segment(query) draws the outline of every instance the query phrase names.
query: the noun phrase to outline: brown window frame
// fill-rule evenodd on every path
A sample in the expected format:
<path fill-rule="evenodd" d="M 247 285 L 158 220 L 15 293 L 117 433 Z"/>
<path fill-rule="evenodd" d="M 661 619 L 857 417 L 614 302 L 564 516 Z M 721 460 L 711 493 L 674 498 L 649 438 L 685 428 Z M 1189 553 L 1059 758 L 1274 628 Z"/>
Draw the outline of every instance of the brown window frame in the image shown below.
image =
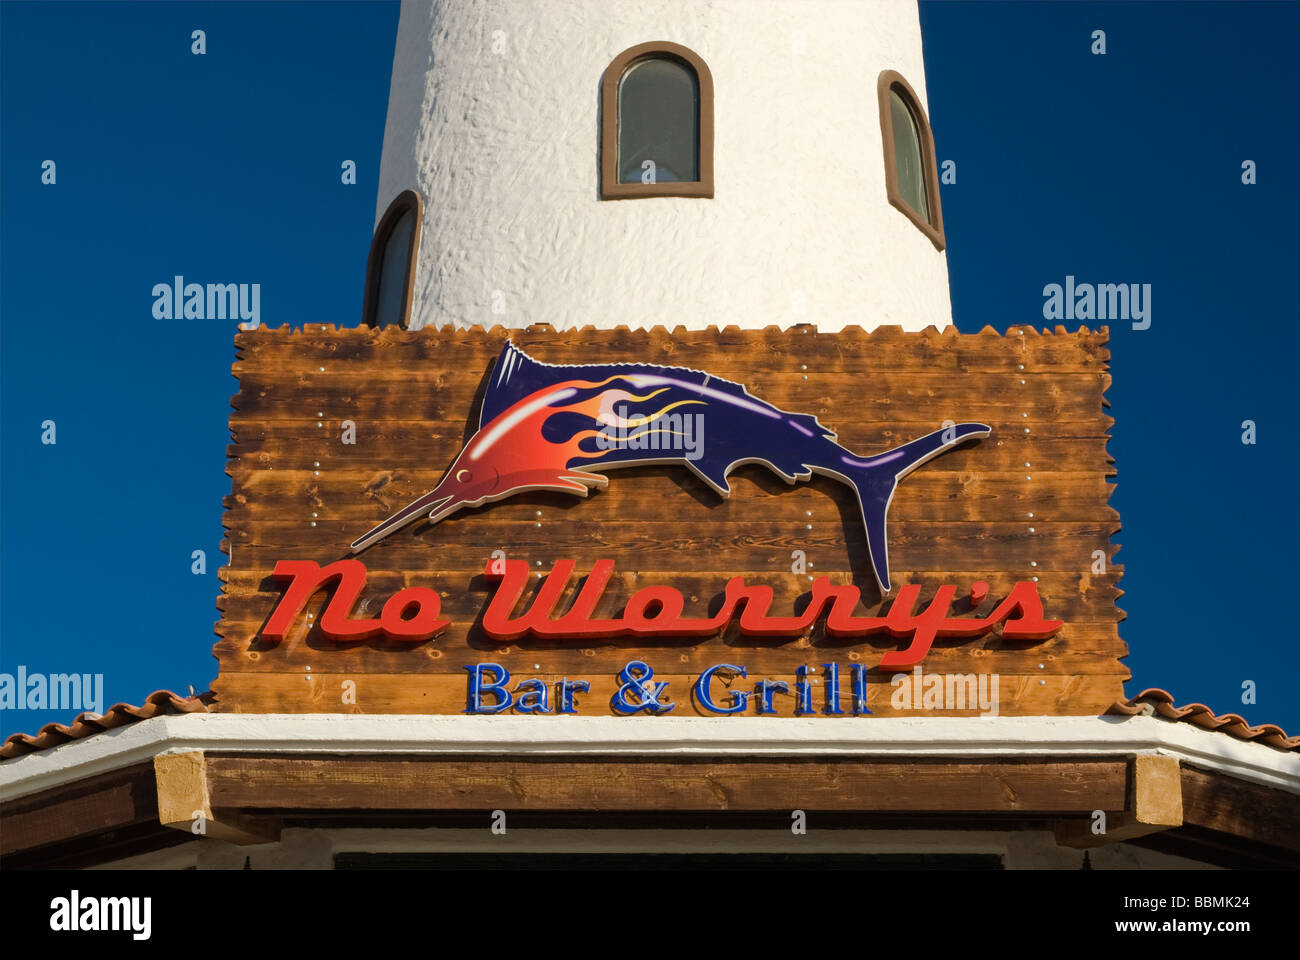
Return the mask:
<path fill-rule="evenodd" d="M 405 190 L 391 202 L 375 229 L 368 254 L 363 305 L 363 324 L 378 327 L 377 309 L 384 249 L 399 218 L 408 211 L 414 211 L 414 220 L 411 248 L 403 297 L 400 325 L 403 329 L 408 328 L 413 299 L 413 291 L 421 237 L 423 204 L 421 195 L 415 190 Z"/>
<path fill-rule="evenodd" d="M 703 59 L 686 47 L 669 41 L 653 41 L 629 47 L 613 59 L 607 67 L 601 79 L 600 160 L 600 196 L 602 200 L 612 200 L 651 197 L 679 197 L 712 198 L 714 194 L 713 148 L 714 144 L 714 91 L 711 73 Z M 618 85 L 629 67 L 640 61 L 659 57 L 674 59 L 691 69 L 696 75 L 699 97 L 698 110 L 699 180 L 649 184 L 637 183 L 619 183 L 618 178 Z"/>
<path fill-rule="evenodd" d="M 885 70 L 878 77 L 878 96 L 885 169 L 886 189 L 889 203 L 907 216 L 931 241 L 937 250 L 942 251 L 946 245 L 939 191 L 939 183 L 933 134 L 919 97 L 902 75 L 892 70 Z M 900 92 L 905 105 L 911 112 L 918 128 L 931 219 L 928 221 L 908 203 L 901 193 L 895 157 L 895 144 L 890 105 L 890 90 Z"/>

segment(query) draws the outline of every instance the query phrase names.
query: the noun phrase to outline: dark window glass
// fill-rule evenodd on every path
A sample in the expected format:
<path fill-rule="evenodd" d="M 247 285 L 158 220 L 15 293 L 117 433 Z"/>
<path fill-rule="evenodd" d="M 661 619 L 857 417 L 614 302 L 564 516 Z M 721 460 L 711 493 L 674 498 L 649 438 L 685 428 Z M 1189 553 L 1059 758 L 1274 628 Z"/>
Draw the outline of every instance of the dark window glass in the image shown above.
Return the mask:
<path fill-rule="evenodd" d="M 408 210 L 398 218 L 386 240 L 381 262 L 375 324 L 380 326 L 403 323 L 403 303 L 407 285 L 413 239 L 414 211 Z"/>
<path fill-rule="evenodd" d="M 890 108 L 898 186 L 904 200 L 927 222 L 931 222 L 925 184 L 925 170 L 919 130 L 914 115 L 896 89 L 890 89 Z"/>
<path fill-rule="evenodd" d="M 693 70 L 678 60 L 670 58 L 651 58 L 632 64 L 621 78 L 618 95 L 618 177 L 622 183 L 692 181 L 699 180 L 699 99 L 698 80 Z M 653 162 L 653 180 L 644 179 L 649 170 L 645 161 Z"/>

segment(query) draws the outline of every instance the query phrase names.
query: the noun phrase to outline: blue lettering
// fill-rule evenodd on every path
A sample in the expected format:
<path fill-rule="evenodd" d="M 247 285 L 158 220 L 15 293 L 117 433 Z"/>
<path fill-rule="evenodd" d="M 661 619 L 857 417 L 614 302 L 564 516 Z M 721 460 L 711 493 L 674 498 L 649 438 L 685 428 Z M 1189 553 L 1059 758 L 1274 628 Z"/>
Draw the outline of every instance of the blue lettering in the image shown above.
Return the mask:
<path fill-rule="evenodd" d="M 576 706 L 574 698 L 574 692 L 589 692 L 591 686 L 587 680 L 571 681 L 567 678 L 563 678 L 559 683 L 559 701 L 557 712 L 563 714 L 576 714 Z"/>
<path fill-rule="evenodd" d="M 545 713 L 549 712 L 548 686 L 541 680 L 534 677 L 520 682 L 514 692 L 516 696 L 515 710 L 520 713 Z"/>
<path fill-rule="evenodd" d="M 749 694 L 742 691 L 733 691 L 730 696 L 731 705 L 726 707 L 719 706 L 712 700 L 710 692 L 710 683 L 715 673 L 721 670 L 728 670 L 738 673 L 740 677 L 747 677 L 745 667 L 724 663 L 711 666 L 701 674 L 696 683 L 694 690 L 697 700 L 705 709 L 717 714 L 735 714 L 744 710 L 748 702 Z"/>
<path fill-rule="evenodd" d="M 493 663 L 482 663 L 465 667 L 469 674 L 468 683 L 468 705 L 465 712 L 473 714 L 497 714 L 509 709 L 513 701 L 512 694 L 505 688 L 510 679 L 510 673 L 503 666 Z M 493 695 L 497 700 L 494 704 L 483 704 L 482 697 L 484 693 Z M 485 683 L 483 674 L 487 671 L 492 671 L 496 679 L 489 683 Z"/>
<path fill-rule="evenodd" d="M 775 692 L 788 693 L 788 686 L 785 682 L 762 679 L 755 684 L 754 694 L 760 698 L 757 710 L 757 714 L 772 714 L 776 712 L 773 703 Z"/>

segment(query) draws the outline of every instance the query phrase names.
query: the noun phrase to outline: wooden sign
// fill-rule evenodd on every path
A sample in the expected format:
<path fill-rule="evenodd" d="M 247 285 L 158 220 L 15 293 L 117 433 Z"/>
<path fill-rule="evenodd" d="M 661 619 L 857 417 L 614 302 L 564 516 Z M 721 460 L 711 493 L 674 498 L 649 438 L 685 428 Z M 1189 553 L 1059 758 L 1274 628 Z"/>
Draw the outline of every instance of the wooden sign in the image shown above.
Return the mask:
<path fill-rule="evenodd" d="M 678 715 L 808 715 L 861 719 L 888 715 L 1099 714 L 1122 695 L 1124 643 L 1118 637 L 1116 513 L 1108 504 L 1106 331 L 994 333 L 781 330 L 629 331 L 335 329 L 309 324 L 308 329 L 240 332 L 225 520 L 232 563 L 223 572 L 216 710 L 252 712 L 472 713 Z"/>

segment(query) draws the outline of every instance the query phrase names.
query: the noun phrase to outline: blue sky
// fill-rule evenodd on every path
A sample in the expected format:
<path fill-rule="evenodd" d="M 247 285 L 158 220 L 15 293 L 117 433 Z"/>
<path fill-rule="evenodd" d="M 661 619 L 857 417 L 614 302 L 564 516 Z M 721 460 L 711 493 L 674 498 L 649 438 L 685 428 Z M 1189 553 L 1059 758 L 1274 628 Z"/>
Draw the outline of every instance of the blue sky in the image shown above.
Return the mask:
<path fill-rule="evenodd" d="M 153 320 L 151 287 L 174 276 L 262 283 L 262 315 L 277 322 L 358 321 L 397 19 L 397 3 L 255 4 L 4 4 L 0 9 L 0 642 L 0 670 L 105 673 L 105 704 L 212 681 L 225 456 L 233 353 L 230 323 Z M 1281 4 L 1074 4 L 922 3 L 930 113 L 941 159 L 957 162 L 957 182 L 942 189 L 954 312 L 960 330 L 1044 323 L 1042 287 L 1065 279 L 1152 284 L 1152 327 L 1140 332 L 1112 323 L 1112 408 L 1124 580 L 1130 694 L 1150 686 L 1300 732 L 1299 659 L 1284 609 L 1295 574 L 1297 429 L 1291 401 L 1300 335 L 1292 289 L 1300 197 L 1293 168 L 1300 144 L 1294 117 L 1300 6 Z M 67 713 L 1 711 L 0 732 L 30 731 Z M 357 186 L 340 184 L 340 163 L 357 162 Z M 192 56 L 190 32 L 206 30 L 207 54 Z M 43 160 L 57 161 L 57 185 L 40 184 Z M 207 551 L 207 575 L 189 572 L 194 549 Z M 1095 29 L 1107 32 L 1106 56 L 1088 52 Z M 1242 161 L 1257 162 L 1258 184 L 1241 184 Z M 45 419 L 57 422 L 57 445 L 39 442 Z M 1258 443 L 1240 443 L 1244 419 L 1257 422 Z M 1240 703 L 1244 680 L 1256 681 L 1258 704 Z"/>

